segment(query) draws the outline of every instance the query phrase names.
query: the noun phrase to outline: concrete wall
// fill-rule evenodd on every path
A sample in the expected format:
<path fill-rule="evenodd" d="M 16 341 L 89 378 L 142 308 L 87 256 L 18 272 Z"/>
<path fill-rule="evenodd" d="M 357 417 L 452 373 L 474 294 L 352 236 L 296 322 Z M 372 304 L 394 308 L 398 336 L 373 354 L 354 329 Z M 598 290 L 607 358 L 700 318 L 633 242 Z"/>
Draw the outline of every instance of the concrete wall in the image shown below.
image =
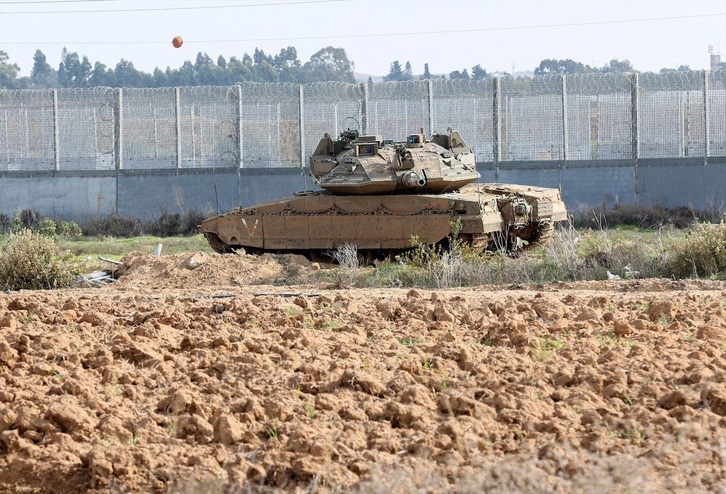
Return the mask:
<path fill-rule="evenodd" d="M 210 212 L 223 212 L 238 206 L 248 206 L 290 195 L 294 192 L 308 189 L 317 190 L 311 178 L 295 167 L 269 169 L 135 170 L 72 172 L 0 172 L 0 213 L 10 216 L 17 210 L 32 209 L 45 216 L 78 221 L 118 214 L 123 217 L 137 217 L 144 220 L 158 217 L 163 208 L 171 213 L 198 210 Z M 478 167 L 482 175 L 482 182 L 513 183 L 561 188 L 563 198 L 570 209 L 583 206 L 612 206 L 617 203 L 636 204 L 658 204 L 669 207 L 686 206 L 702 209 L 713 207 L 726 209 L 726 158 L 711 158 L 705 166 L 702 159 L 641 160 L 637 165 L 626 161 L 509 162 L 496 166 L 491 163 L 480 163 Z"/>

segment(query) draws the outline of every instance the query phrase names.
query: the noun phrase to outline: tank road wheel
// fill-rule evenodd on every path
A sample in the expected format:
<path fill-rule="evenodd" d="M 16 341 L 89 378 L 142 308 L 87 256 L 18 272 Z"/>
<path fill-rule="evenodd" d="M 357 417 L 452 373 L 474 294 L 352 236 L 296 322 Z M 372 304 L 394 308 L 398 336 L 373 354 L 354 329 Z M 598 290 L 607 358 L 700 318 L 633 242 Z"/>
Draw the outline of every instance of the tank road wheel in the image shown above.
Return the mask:
<path fill-rule="evenodd" d="M 538 228 L 534 233 L 531 240 L 528 239 L 528 244 L 524 248 L 526 250 L 547 244 L 552 239 L 554 232 L 554 224 L 551 222 L 543 222 L 538 224 Z"/>
<path fill-rule="evenodd" d="M 470 235 L 466 241 L 467 241 L 469 245 L 472 252 L 480 254 L 481 253 L 488 248 L 491 240 L 490 240 L 489 236 L 483 236 L 477 237 Z"/>
<path fill-rule="evenodd" d="M 206 232 L 205 236 L 211 248 L 216 252 L 222 254 L 235 252 L 232 248 L 221 240 L 217 234 L 209 232 Z"/>

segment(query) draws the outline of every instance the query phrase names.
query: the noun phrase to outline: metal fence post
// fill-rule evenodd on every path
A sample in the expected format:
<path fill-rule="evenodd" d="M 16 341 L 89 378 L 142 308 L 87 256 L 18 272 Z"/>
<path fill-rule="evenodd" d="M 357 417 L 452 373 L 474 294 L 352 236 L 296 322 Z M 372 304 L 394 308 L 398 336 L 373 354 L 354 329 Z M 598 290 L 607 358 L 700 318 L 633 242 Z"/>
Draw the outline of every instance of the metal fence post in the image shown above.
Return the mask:
<path fill-rule="evenodd" d="M 429 126 L 428 130 L 428 134 L 431 135 L 433 134 L 434 122 L 433 87 L 433 83 L 430 78 L 427 82 L 428 107 L 428 122 Z"/>
<path fill-rule="evenodd" d="M 640 156 L 640 146 L 639 109 L 639 75 L 638 72 L 631 74 L 631 128 L 632 150 L 632 158 L 637 162 Z"/>
<path fill-rule="evenodd" d="M 116 90 L 116 107 L 114 113 L 114 134 L 115 179 L 116 194 L 115 203 L 115 211 L 116 215 L 119 215 L 119 192 L 120 186 L 119 182 L 120 178 L 120 172 L 123 168 L 123 99 L 124 95 L 122 87 Z"/>
<path fill-rule="evenodd" d="M 708 164 L 708 159 L 710 155 L 710 118 L 709 91 L 710 93 L 709 84 L 709 70 L 703 70 L 704 88 L 703 92 L 704 108 L 703 106 L 704 114 L 704 161 L 704 165 Z"/>
<path fill-rule="evenodd" d="M 58 90 L 53 88 L 52 93 L 53 115 L 53 131 L 54 153 L 54 170 L 58 171 L 60 168 L 59 144 L 60 140 L 59 135 L 59 119 L 58 96 Z"/>
<path fill-rule="evenodd" d="M 638 177 L 638 163 L 640 156 L 640 143 L 639 112 L 639 74 L 636 72 L 631 75 L 631 130 L 632 148 L 633 170 L 634 183 L 633 185 L 634 197 L 637 203 L 638 191 L 637 187 Z"/>
<path fill-rule="evenodd" d="M 181 168 L 182 151 L 181 146 L 181 116 L 180 93 L 180 88 L 175 86 L 174 90 L 175 102 L 174 106 L 175 116 L 175 127 L 176 149 L 176 169 Z"/>
<path fill-rule="evenodd" d="M 562 141 L 563 149 L 563 161 L 567 161 L 568 157 L 568 124 L 567 111 L 568 107 L 567 96 L 567 77 L 564 73 L 562 76 L 562 121 L 563 137 Z"/>
<path fill-rule="evenodd" d="M 305 167 L 306 158 L 305 142 L 304 133 L 304 118 L 305 114 L 304 107 L 304 88 L 303 84 L 299 84 L 299 120 L 300 142 L 300 154 L 301 162 L 300 167 L 303 171 Z"/>
<path fill-rule="evenodd" d="M 122 87 L 116 90 L 116 100 L 117 102 L 115 110 L 115 120 L 114 124 L 115 130 L 114 143 L 115 165 L 116 170 L 120 170 L 123 169 L 123 142 L 122 144 L 123 136 L 123 99 L 124 95 Z"/>
<path fill-rule="evenodd" d="M 243 112 L 242 91 L 242 87 L 239 83 L 237 86 L 238 95 L 237 106 L 237 128 L 238 150 L 238 168 L 244 168 L 244 162 L 243 129 Z"/>
<path fill-rule="evenodd" d="M 495 182 L 498 182 L 498 177 L 499 165 L 501 158 L 501 81 L 500 77 L 493 77 L 493 84 L 493 150 L 492 148 L 495 171 Z"/>
<path fill-rule="evenodd" d="M 369 88 L 367 83 L 364 82 L 359 84 L 361 84 L 363 92 L 363 98 L 361 102 L 361 131 L 362 135 L 368 135 L 368 116 L 369 94 Z"/>

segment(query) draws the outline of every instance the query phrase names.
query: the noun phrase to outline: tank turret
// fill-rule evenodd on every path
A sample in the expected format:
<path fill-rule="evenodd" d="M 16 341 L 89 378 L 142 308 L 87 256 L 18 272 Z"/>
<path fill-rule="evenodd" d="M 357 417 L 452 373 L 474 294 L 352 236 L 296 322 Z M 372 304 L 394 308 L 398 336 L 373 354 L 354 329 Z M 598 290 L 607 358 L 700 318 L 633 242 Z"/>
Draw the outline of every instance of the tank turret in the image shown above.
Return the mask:
<path fill-rule="evenodd" d="M 341 133 L 339 139 L 333 140 L 327 132 L 319 143 L 310 159 L 310 171 L 319 186 L 335 194 L 366 195 L 397 193 L 442 193 L 458 189 L 481 178 L 476 169 L 475 156 L 457 131 L 449 129 L 448 136 L 436 133 L 428 141 L 423 133 L 409 135 L 404 143 L 385 140 L 379 135 L 368 135 L 360 136 L 356 130 L 348 130 Z"/>

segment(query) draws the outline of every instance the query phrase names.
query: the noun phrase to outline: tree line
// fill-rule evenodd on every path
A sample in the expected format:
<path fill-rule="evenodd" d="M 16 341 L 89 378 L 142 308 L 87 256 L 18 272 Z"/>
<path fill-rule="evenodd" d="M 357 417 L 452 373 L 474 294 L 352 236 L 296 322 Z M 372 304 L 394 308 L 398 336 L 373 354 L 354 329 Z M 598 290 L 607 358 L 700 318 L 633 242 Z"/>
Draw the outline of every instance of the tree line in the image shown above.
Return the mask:
<path fill-rule="evenodd" d="M 45 54 L 37 49 L 33 57 L 34 63 L 29 77 L 19 77 L 19 66 L 10 62 L 8 54 L 0 50 L 0 88 L 9 89 L 71 88 L 104 86 L 113 87 L 166 87 L 212 85 L 229 85 L 244 81 L 263 82 L 284 82 L 305 83 L 327 81 L 355 82 L 353 66 L 344 49 L 330 46 L 317 51 L 305 64 L 301 62 L 294 47 L 283 48 L 278 55 L 269 55 L 257 48 L 252 56 L 246 53 L 240 58 L 233 56 L 228 60 L 220 55 L 215 62 L 207 53 L 198 52 L 195 62 L 185 61 L 180 68 L 163 70 L 157 67 L 150 73 L 136 69 L 132 61 L 121 59 L 114 68 L 97 61 L 92 65 L 87 57 L 63 49 L 60 63 L 57 69 L 50 65 Z"/>
<path fill-rule="evenodd" d="M 178 68 L 155 69 L 151 74 L 135 68 L 133 62 L 122 59 L 112 68 L 98 61 L 92 64 L 86 56 L 63 49 L 59 66 L 55 69 L 48 63 L 46 55 L 38 48 L 33 57 L 34 63 L 29 77 L 19 77 L 20 67 L 10 61 L 9 54 L 0 50 L 0 89 L 32 89 L 94 87 L 100 86 L 115 87 L 169 87 L 206 85 L 215 86 L 232 85 L 243 81 L 304 83 L 334 81 L 355 82 L 354 63 L 349 60 L 344 49 L 330 46 L 321 49 L 310 57 L 309 62 L 301 62 L 295 48 L 291 46 L 281 50 L 278 55 L 269 55 L 257 47 L 251 57 L 247 52 L 240 58 L 233 56 L 228 60 L 221 55 L 215 61 L 208 54 L 199 52 L 194 62 L 186 61 Z M 437 78 L 476 80 L 492 77 L 480 64 L 445 74 L 431 74 L 428 63 L 423 66 L 423 74 L 415 75 L 409 61 L 402 64 L 397 60 L 391 63 L 389 73 L 382 78 L 386 81 L 402 81 Z M 571 60 L 545 59 L 533 71 L 534 75 L 592 73 L 619 73 L 637 71 L 629 61 L 613 59 L 602 67 L 596 68 Z M 661 69 L 661 72 L 680 71 L 690 71 L 689 66 L 681 66 L 676 69 Z M 726 63 L 721 63 L 719 68 L 726 69 Z"/>

